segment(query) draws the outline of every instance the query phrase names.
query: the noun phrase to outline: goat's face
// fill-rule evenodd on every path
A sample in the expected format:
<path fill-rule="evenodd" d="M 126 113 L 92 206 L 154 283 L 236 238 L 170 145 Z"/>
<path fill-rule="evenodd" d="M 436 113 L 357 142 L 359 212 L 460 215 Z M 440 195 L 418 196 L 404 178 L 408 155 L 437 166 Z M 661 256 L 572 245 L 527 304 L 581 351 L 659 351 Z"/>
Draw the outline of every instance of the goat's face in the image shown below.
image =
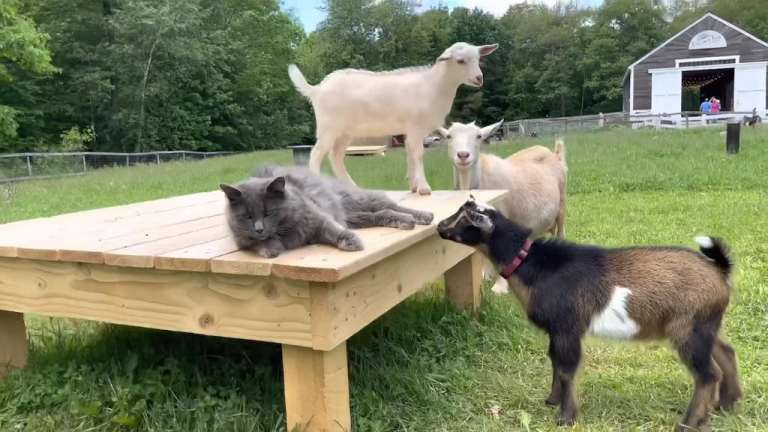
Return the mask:
<path fill-rule="evenodd" d="M 467 169 L 473 166 L 478 160 L 480 153 L 480 147 L 483 141 L 487 139 L 503 122 L 503 120 L 483 128 L 476 126 L 474 122 L 468 124 L 454 123 L 447 129 L 441 128 L 437 131 L 448 141 L 449 154 L 456 168 L 460 170 Z"/>
<path fill-rule="evenodd" d="M 496 210 L 492 207 L 475 201 L 474 198 L 471 198 L 461 206 L 457 212 L 440 222 L 437 229 L 439 234 L 443 239 L 450 240 L 470 246 L 480 246 L 486 243 L 488 239 L 494 230 L 494 221 L 496 217 Z"/>
<path fill-rule="evenodd" d="M 483 84 L 483 74 L 480 68 L 480 58 L 488 55 L 497 49 L 498 44 L 478 46 L 473 45 L 462 42 L 457 42 L 443 52 L 437 60 L 439 62 L 446 62 L 451 73 L 463 83 L 475 87 L 481 87 Z"/>

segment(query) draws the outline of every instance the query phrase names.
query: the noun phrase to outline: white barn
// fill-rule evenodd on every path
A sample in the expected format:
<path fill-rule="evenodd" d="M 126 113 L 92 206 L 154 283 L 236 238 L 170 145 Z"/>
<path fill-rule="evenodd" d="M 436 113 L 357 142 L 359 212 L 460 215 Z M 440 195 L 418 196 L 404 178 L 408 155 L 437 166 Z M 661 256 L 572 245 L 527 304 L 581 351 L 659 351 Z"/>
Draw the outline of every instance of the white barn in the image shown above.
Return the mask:
<path fill-rule="evenodd" d="M 672 114 L 684 111 L 697 111 L 703 98 L 716 97 L 721 101 L 722 111 L 751 112 L 756 109 L 759 116 L 765 116 L 768 103 L 768 43 L 713 14 L 708 13 L 660 45 L 628 67 L 624 80 L 624 111 L 633 114 L 651 113 L 658 114 Z"/>

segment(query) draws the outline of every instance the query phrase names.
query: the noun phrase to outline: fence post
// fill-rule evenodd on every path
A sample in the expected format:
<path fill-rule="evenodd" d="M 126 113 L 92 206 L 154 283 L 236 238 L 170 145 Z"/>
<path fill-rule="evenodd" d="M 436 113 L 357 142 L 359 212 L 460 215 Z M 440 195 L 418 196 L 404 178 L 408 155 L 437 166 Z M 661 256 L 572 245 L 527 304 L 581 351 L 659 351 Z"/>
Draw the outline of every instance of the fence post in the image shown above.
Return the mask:
<path fill-rule="evenodd" d="M 182 151 L 182 160 L 185 161 L 186 159 L 186 151 Z"/>
<path fill-rule="evenodd" d="M 83 170 L 83 172 L 86 172 L 87 170 L 86 156 L 84 153 L 82 156 Z"/>
<path fill-rule="evenodd" d="M 686 129 L 689 128 L 689 115 L 686 111 L 685 116 L 685 125 Z"/>
<path fill-rule="evenodd" d="M 658 114 L 654 117 L 653 123 L 654 122 L 655 129 L 657 130 L 661 129 L 661 116 L 662 115 Z"/>
<path fill-rule="evenodd" d="M 599 114 L 599 120 L 598 122 L 599 128 L 603 128 L 605 125 L 605 117 L 603 113 L 601 111 Z"/>
<path fill-rule="evenodd" d="M 30 155 L 27 155 L 26 157 L 28 172 L 28 176 L 31 177 L 32 177 L 32 172 L 31 159 Z"/>
<path fill-rule="evenodd" d="M 702 112 L 701 119 L 701 124 L 702 126 L 706 126 L 707 124 L 707 114 L 703 113 Z"/>
<path fill-rule="evenodd" d="M 126 154 L 126 167 L 129 167 L 130 166 L 130 162 L 128 161 L 130 161 L 129 157 L 130 159 L 130 154 Z"/>

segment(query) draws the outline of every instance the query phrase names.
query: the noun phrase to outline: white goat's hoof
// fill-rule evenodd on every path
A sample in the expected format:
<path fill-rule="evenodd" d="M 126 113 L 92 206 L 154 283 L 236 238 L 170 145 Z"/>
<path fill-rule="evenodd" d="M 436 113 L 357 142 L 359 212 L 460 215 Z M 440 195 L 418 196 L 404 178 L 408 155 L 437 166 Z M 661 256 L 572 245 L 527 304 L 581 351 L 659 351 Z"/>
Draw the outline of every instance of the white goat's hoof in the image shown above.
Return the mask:
<path fill-rule="evenodd" d="M 423 185 L 418 187 L 417 191 L 419 195 L 431 195 L 431 193 L 432 191 L 430 186 L 426 185 Z"/>

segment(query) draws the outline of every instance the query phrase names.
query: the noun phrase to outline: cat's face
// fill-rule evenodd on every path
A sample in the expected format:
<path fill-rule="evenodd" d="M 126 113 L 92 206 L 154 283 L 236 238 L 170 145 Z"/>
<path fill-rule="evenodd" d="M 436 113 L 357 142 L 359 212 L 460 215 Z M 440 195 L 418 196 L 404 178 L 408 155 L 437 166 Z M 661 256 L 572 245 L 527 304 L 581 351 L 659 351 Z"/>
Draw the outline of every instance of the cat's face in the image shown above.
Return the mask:
<path fill-rule="evenodd" d="M 253 178 L 236 186 L 221 184 L 220 187 L 227 197 L 230 210 L 229 224 L 231 228 L 237 235 L 244 236 L 256 241 L 263 241 L 269 238 L 274 238 L 278 233 L 281 209 L 286 201 L 285 177 L 278 177 L 271 179 L 263 179 Z"/>

